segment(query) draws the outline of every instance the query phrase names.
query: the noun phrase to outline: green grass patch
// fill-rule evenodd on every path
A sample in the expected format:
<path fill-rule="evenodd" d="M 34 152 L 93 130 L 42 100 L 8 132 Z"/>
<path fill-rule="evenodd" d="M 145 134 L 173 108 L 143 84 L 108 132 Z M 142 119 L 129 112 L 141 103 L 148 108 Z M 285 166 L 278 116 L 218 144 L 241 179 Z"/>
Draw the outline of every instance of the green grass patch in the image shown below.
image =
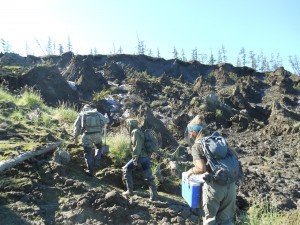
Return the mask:
<path fill-rule="evenodd" d="M 56 120 L 61 124 L 73 124 L 76 119 L 78 114 L 76 110 L 75 111 L 75 106 L 72 106 L 66 103 L 60 103 L 58 107 L 51 110 L 50 109 L 50 114 L 52 114 L 54 120 Z"/>
<path fill-rule="evenodd" d="M 110 150 L 109 155 L 114 163 L 114 164 L 119 166 L 123 166 L 131 156 L 130 141 L 130 137 L 128 133 L 124 128 L 123 130 L 121 130 L 117 133 L 112 134 L 110 133 L 107 138 L 107 142 L 109 146 Z"/>
<path fill-rule="evenodd" d="M 281 212 L 270 204 L 270 203 L 262 201 L 256 201 L 258 202 L 254 202 L 247 212 L 243 213 L 237 217 L 236 222 L 236 224 L 263 225 L 296 225 L 300 224 L 299 210 L 292 211 L 288 212 Z"/>
<path fill-rule="evenodd" d="M 0 102 L 16 102 L 17 98 L 9 93 L 4 87 L 0 86 Z"/>

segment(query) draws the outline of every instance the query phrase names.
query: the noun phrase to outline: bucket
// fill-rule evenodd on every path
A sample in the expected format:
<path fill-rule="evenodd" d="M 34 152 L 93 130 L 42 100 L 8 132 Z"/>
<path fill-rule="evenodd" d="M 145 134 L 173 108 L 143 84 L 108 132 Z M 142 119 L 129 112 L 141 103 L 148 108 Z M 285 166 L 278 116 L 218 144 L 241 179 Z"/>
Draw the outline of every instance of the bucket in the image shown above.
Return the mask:
<path fill-rule="evenodd" d="M 102 150 L 103 155 L 104 154 L 108 154 L 109 152 L 109 146 L 105 144 L 106 145 L 102 146 L 102 149 L 101 147 Z"/>

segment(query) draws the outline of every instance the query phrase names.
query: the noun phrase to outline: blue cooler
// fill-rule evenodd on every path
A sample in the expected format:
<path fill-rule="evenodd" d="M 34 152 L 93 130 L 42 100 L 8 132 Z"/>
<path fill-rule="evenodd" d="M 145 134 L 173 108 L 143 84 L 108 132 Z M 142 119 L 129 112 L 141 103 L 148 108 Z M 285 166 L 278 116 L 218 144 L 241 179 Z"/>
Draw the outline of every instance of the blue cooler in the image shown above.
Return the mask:
<path fill-rule="evenodd" d="M 183 172 L 182 175 L 182 196 L 191 208 L 200 208 L 200 202 L 202 191 L 202 184 L 204 183 L 203 178 L 203 176 L 199 175 L 193 175 L 188 179 L 186 179 L 186 176 L 187 172 Z"/>

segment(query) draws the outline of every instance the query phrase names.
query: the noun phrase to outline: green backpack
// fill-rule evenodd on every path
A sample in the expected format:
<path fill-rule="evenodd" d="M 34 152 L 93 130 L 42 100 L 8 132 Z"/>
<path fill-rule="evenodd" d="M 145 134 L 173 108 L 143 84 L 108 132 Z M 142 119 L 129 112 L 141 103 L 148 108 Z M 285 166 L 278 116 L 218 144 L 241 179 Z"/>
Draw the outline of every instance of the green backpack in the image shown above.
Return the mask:
<path fill-rule="evenodd" d="M 159 150 L 160 146 L 157 138 L 156 135 L 155 131 L 147 129 L 143 131 L 144 133 L 144 145 L 145 151 L 149 154 L 150 154 Z"/>
<path fill-rule="evenodd" d="M 102 132 L 102 129 L 104 124 L 100 117 L 99 112 L 95 109 L 88 109 L 90 110 L 83 111 L 82 120 L 82 125 L 81 123 L 84 132 L 87 133 L 93 133 Z"/>

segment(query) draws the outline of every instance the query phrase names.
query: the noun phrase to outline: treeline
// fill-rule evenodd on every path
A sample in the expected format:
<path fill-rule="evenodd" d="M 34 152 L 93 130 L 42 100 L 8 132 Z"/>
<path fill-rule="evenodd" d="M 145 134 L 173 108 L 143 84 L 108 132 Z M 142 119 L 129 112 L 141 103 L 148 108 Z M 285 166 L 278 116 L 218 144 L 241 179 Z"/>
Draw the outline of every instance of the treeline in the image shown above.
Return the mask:
<path fill-rule="evenodd" d="M 253 51 L 247 52 L 243 46 L 239 52 L 235 62 L 228 62 L 227 51 L 224 45 L 218 50 L 218 55 L 214 55 L 212 49 L 209 54 L 205 53 L 199 52 L 197 48 L 192 49 L 190 53 L 190 57 L 187 56 L 183 48 L 179 53 L 175 46 L 174 47 L 172 53 L 174 59 L 178 59 L 184 61 L 198 61 L 203 64 L 207 64 L 212 65 L 223 63 L 230 63 L 238 67 L 245 66 L 250 67 L 260 72 L 264 72 L 274 70 L 278 67 L 283 66 L 282 59 L 279 53 L 275 54 L 272 53 L 270 57 L 267 57 L 263 52 L 263 51 L 258 54 Z M 40 41 L 36 38 L 34 38 L 36 43 L 44 55 L 61 55 L 65 52 L 73 51 L 73 46 L 72 46 L 70 37 L 68 36 L 67 40 L 67 44 L 65 46 L 59 43 L 57 43 L 49 37 L 46 45 Z M 151 49 L 147 49 L 145 42 L 138 39 L 137 48 L 137 54 L 142 55 L 140 54 L 147 55 L 153 57 L 161 58 L 160 51 L 158 47 L 155 54 Z M 297 55 L 290 55 L 288 61 L 293 71 L 296 75 L 300 75 L 300 64 L 299 59 Z M 9 42 L 1 38 L 1 43 L 2 49 L 4 53 L 9 52 L 14 52 Z M 113 45 L 113 51 L 109 52 L 112 54 L 123 54 L 123 50 L 121 46 L 117 49 Z M 26 42 L 25 51 L 26 55 L 30 55 L 30 48 Z M 94 55 L 98 54 L 97 48 L 90 49 L 90 54 Z"/>

